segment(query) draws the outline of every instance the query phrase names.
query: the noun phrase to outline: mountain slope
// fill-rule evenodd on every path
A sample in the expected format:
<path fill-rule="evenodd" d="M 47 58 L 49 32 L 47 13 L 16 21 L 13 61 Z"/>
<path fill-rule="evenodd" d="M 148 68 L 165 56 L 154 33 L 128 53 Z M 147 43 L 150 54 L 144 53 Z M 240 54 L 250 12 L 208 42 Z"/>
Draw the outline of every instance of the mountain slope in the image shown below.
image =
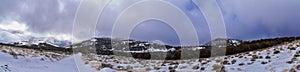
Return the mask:
<path fill-rule="evenodd" d="M 164 58 L 168 60 L 174 60 L 182 58 L 180 57 L 183 50 L 184 50 L 189 53 L 185 53 L 186 57 L 191 58 L 205 58 L 213 56 L 218 56 L 223 55 L 225 54 L 214 53 L 210 50 L 214 49 L 225 50 L 223 51 L 227 53 L 224 55 L 230 55 L 251 51 L 257 50 L 269 47 L 280 44 L 286 42 L 291 42 L 295 40 L 300 39 L 300 37 L 284 37 L 280 38 L 275 38 L 256 40 L 249 41 L 245 41 L 233 39 L 228 39 L 220 38 L 212 41 L 202 46 L 183 46 L 181 47 L 177 46 L 161 45 L 161 44 L 145 42 L 141 41 L 127 40 L 114 39 L 106 38 L 96 38 L 89 40 L 73 45 L 74 50 L 75 52 L 88 53 L 93 52 L 100 55 L 114 55 L 115 53 L 119 55 L 123 55 L 127 56 L 130 55 L 136 58 L 145 59 L 149 59 L 154 55 L 150 55 L 153 53 L 162 54 L 162 53 L 168 55 Z M 196 55 L 192 53 L 200 53 L 199 56 L 194 56 Z M 155 55 L 155 57 L 159 57 L 162 55 Z"/>
<path fill-rule="evenodd" d="M 210 57 L 198 58 L 194 58 L 182 60 L 174 59 L 164 60 L 154 59 L 156 60 L 151 60 L 142 57 L 149 55 L 146 53 L 142 53 L 136 52 L 140 50 L 133 51 L 129 49 L 126 53 L 130 53 L 134 55 L 133 57 L 122 56 L 105 54 L 81 52 L 82 51 L 74 52 L 66 52 L 62 50 L 65 48 L 56 48 L 52 50 L 31 48 L 30 47 L 24 48 L 16 46 L 0 45 L 0 71 L 10 71 L 14 72 L 25 71 L 45 71 L 67 72 L 71 71 L 72 72 L 77 71 L 76 66 L 79 64 L 80 70 L 89 71 L 104 71 L 102 70 L 111 71 L 198 71 L 196 72 L 202 71 L 206 72 L 217 71 L 217 72 L 224 71 L 293 71 L 300 71 L 300 40 L 296 37 L 289 37 L 287 38 L 282 38 L 266 39 L 251 41 L 239 41 L 240 44 L 236 45 L 230 45 L 226 48 L 228 52 L 234 51 L 238 51 L 237 52 L 224 56 Z M 94 49 L 88 47 L 97 47 L 94 45 L 98 44 L 103 46 L 103 50 L 109 50 L 113 51 L 113 47 L 109 48 L 102 45 L 109 45 L 112 41 L 114 45 L 115 44 L 125 45 L 121 43 L 128 42 L 131 47 L 155 47 L 155 45 L 151 45 L 151 43 L 129 40 L 120 40 L 116 39 L 112 40 L 108 38 L 105 39 L 98 39 L 100 40 L 91 39 L 73 46 L 79 47 L 73 49 L 76 50 L 82 48 L 83 50 Z M 188 46 L 181 48 L 170 46 L 166 48 L 175 49 L 174 51 L 166 51 L 168 52 L 161 51 L 147 52 L 151 55 L 159 55 L 163 57 L 164 53 L 169 53 L 171 54 L 177 51 L 180 52 L 180 50 L 187 49 L 193 51 L 209 50 L 214 47 L 206 46 Z M 74 59 L 79 59 L 78 64 L 75 64 Z M 167 46 L 158 44 L 156 47 Z M 180 55 L 172 55 L 177 57 L 181 58 Z M 99 49 L 101 50 L 101 46 Z"/>
<path fill-rule="evenodd" d="M 10 46 L 6 46 L 0 45 L 0 72 L 54 72 L 52 71 L 59 72 L 76 72 L 77 70 L 76 65 L 72 56 L 68 54 L 52 52 L 50 51 L 46 51 L 30 49 L 16 47 Z"/>
<path fill-rule="evenodd" d="M 289 42 L 288 42 L 262 49 L 258 50 L 252 51 L 236 54 L 225 56 L 214 57 L 208 58 L 193 59 L 185 60 L 152 60 L 136 59 L 128 57 L 117 56 L 113 55 L 95 55 L 91 56 L 83 55 L 81 59 L 93 68 L 100 70 L 106 68 L 110 68 L 114 70 L 121 71 L 185 71 L 200 72 L 198 71 L 210 72 L 214 71 L 219 72 L 225 72 L 230 71 L 228 72 L 244 71 L 257 72 L 255 71 L 262 72 L 275 72 L 273 71 L 293 72 L 300 71 L 300 40 Z M 92 58 L 89 57 L 94 57 Z"/>

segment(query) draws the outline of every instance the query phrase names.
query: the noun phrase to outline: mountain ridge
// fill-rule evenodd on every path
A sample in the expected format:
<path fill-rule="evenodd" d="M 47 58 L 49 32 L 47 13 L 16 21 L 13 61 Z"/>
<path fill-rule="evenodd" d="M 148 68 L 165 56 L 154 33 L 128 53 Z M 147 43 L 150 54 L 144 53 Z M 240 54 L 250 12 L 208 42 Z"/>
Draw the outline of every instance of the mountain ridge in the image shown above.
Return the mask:
<path fill-rule="evenodd" d="M 207 43 L 203 45 L 195 46 L 177 46 L 165 45 L 157 43 L 153 43 L 144 41 L 136 41 L 132 39 L 123 39 L 101 38 L 92 38 L 88 40 L 83 41 L 79 43 L 75 44 L 65 47 L 61 47 L 55 46 L 51 44 L 46 43 L 41 43 L 30 45 L 21 45 L 16 42 L 16 43 L 7 44 L 3 43 L 0 43 L 0 45 L 4 45 L 20 47 L 33 49 L 59 52 L 74 53 L 82 53 L 87 54 L 92 52 L 93 53 L 101 55 L 114 55 L 118 53 L 130 54 L 134 57 L 137 58 L 146 59 L 150 59 L 151 57 L 151 53 L 167 53 L 167 55 L 166 59 L 180 59 L 181 53 L 183 51 L 187 51 L 191 53 L 188 57 L 194 57 L 199 54 L 191 54 L 194 53 L 200 53 L 198 58 L 206 58 L 208 57 L 222 55 L 217 53 L 211 53 L 212 49 L 218 49 L 223 50 L 225 51 L 225 55 L 230 55 L 248 51 L 251 51 L 261 49 L 280 44 L 286 42 L 290 42 L 295 40 L 300 39 L 300 37 L 282 37 L 280 38 L 273 38 L 248 41 L 239 40 L 235 39 L 219 38 Z M 225 42 L 227 44 L 221 44 Z"/>

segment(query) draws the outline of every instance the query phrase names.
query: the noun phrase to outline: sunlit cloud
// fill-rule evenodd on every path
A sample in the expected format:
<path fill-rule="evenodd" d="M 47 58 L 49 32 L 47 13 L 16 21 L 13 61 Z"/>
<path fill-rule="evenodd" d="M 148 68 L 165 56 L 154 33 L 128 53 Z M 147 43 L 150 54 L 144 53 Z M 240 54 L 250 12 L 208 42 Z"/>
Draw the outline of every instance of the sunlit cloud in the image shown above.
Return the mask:
<path fill-rule="evenodd" d="M 14 30 L 21 31 L 25 31 L 29 28 L 25 25 L 27 24 L 20 23 L 16 21 L 10 21 L 10 22 L 2 24 L 0 24 L 0 29 L 9 30 Z"/>
<path fill-rule="evenodd" d="M 38 33 L 32 32 L 28 30 L 28 26 L 25 24 L 21 22 L 16 21 L 12 20 L 12 21 L 7 20 L 9 21 L 1 22 L 0 23 L 0 36 L 3 38 L 0 38 L 0 42 L 5 43 L 17 42 L 24 41 L 28 41 L 30 39 L 34 38 L 43 40 L 47 40 L 48 38 L 52 38 L 62 41 L 68 41 L 70 42 L 72 38 L 73 37 L 69 34 L 57 33 Z"/>

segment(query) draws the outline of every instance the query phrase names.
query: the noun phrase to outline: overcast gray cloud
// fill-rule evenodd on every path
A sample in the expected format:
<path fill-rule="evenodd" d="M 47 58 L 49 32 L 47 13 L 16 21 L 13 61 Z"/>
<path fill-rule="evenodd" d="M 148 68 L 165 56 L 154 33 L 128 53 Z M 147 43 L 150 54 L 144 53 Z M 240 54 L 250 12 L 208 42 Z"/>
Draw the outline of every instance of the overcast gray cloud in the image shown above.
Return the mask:
<path fill-rule="evenodd" d="M 300 34 L 299 30 L 300 24 L 300 13 L 300 4 L 299 6 L 300 1 L 298 0 L 219 0 L 220 5 L 222 9 L 227 25 L 228 35 L 234 38 L 249 39 L 253 39 L 270 37 L 289 36 L 299 36 Z"/>
<path fill-rule="evenodd" d="M 143 22 L 133 31 L 131 38 L 141 40 L 147 41 L 151 41 L 160 40 L 166 43 L 166 44 L 179 45 L 179 40 L 177 36 L 175 31 L 168 26 L 168 24 L 165 24 L 160 21 L 156 20 L 149 20 L 151 21 Z M 199 37 L 198 37 L 201 42 L 199 43 L 204 43 L 208 41 L 210 41 L 210 35 L 209 31 L 208 26 L 205 21 L 202 14 L 196 5 L 190 0 L 166 0 L 175 5 L 185 13 L 191 20 L 194 25 L 196 30 Z M 113 0 L 104 11 L 101 16 L 97 27 L 98 35 L 108 35 L 108 37 L 111 33 L 112 27 L 115 21 L 122 11 L 137 1 L 139 0 L 120 1 L 114 0 Z M 192 29 L 186 29 L 187 32 L 191 30 Z M 161 10 L 157 10 L 158 12 Z M 156 23 L 158 24 L 153 24 Z"/>
<path fill-rule="evenodd" d="M 77 0 L 2 0 L 0 4 L 0 12 L 1 20 L 13 19 L 24 23 L 28 25 L 30 30 L 31 31 L 41 33 L 47 33 L 51 32 L 55 33 L 59 32 L 60 33 L 71 33 L 73 20 L 74 18 L 79 1 Z"/>
<path fill-rule="evenodd" d="M 286 36 L 299 36 L 300 24 L 300 1 L 298 0 L 217 0 L 220 7 L 224 16 L 225 21 L 227 29 L 227 33 L 228 37 L 232 38 L 241 39 L 254 39 L 271 37 Z M 0 24 L 10 23 L 6 21 L 16 21 L 19 23 L 26 24 L 28 27 L 28 31 L 41 34 L 53 33 L 56 34 L 70 34 L 72 31 L 72 26 L 77 7 L 78 7 L 80 0 L 2 0 L 0 3 L 0 22 L 5 22 Z M 160 40 L 169 44 L 178 45 L 179 43 L 178 38 L 175 33 L 170 27 L 162 22 L 158 21 L 147 21 L 138 26 L 133 32 L 131 37 L 140 40 L 152 41 L 156 40 Z M 126 8 L 132 4 L 141 0 L 112 0 L 101 15 L 98 23 L 96 32 L 98 36 L 110 36 L 112 27 L 114 22 L 121 12 Z M 210 40 L 209 28 L 200 10 L 191 0 L 165 0 L 175 5 L 182 10 L 190 18 L 196 29 L 199 37 L 200 43 L 204 43 Z"/>

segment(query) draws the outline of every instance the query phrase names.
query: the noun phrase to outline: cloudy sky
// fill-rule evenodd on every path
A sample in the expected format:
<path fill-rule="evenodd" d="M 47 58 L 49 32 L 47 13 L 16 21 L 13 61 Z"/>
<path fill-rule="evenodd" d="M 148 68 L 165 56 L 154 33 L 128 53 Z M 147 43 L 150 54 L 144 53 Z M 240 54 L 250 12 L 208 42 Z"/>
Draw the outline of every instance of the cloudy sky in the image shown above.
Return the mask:
<path fill-rule="evenodd" d="M 248 40 L 255 39 L 275 37 L 290 36 L 300 36 L 300 14 L 300 0 L 216 0 L 221 9 L 225 21 L 227 34 L 229 38 Z M 80 3 L 80 0 L 9 0 L 1 0 L 0 5 L 0 41 L 11 40 L 11 41 L 20 40 L 26 40 L 26 36 L 53 37 L 60 39 L 66 40 L 70 40 L 72 32 L 72 27 L 77 9 Z M 180 44 L 177 36 L 175 31 L 168 25 L 161 21 L 157 20 L 147 20 L 138 25 L 133 31 L 130 37 L 137 40 L 152 41 L 159 40 L 167 44 L 178 45 Z M 124 10 L 129 6 L 141 0 L 112 0 L 103 11 L 99 19 L 96 29 L 96 35 L 100 37 L 109 37 L 111 34 L 113 25 L 115 21 L 120 14 Z M 180 9 L 189 17 L 193 24 L 197 32 L 198 37 L 201 44 L 210 41 L 210 33 L 208 25 L 203 15 L 198 7 L 190 0 L 166 0 Z M 189 29 L 185 30 L 189 32 Z"/>

